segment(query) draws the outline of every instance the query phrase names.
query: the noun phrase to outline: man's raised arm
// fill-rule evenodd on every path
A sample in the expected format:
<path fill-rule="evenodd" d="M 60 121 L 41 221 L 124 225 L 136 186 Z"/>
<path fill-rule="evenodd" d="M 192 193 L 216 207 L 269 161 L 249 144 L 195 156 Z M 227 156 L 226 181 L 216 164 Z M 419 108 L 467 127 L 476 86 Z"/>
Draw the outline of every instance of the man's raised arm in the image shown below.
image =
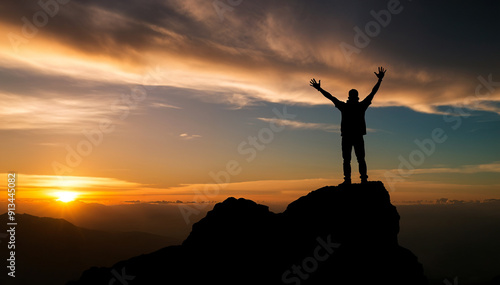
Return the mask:
<path fill-rule="evenodd" d="M 374 96 L 377 92 L 379 88 L 386 71 L 383 67 L 379 67 L 378 70 L 379 73 L 374 72 L 375 74 L 378 78 L 377 84 L 373 87 L 372 92 L 362 101 L 366 101 L 371 102 Z"/>
<path fill-rule="evenodd" d="M 310 86 L 311 86 L 321 92 L 326 98 L 330 100 L 337 106 L 340 101 L 335 97 L 333 96 L 328 92 L 321 88 L 320 84 L 321 82 L 321 80 L 320 79 L 318 83 L 313 77 L 310 82 Z"/>

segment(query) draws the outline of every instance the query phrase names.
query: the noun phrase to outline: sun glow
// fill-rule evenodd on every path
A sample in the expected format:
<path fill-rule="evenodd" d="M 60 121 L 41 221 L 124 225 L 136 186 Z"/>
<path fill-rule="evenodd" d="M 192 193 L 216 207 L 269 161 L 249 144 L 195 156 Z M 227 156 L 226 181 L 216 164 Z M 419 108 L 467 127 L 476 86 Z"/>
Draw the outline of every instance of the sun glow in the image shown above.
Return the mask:
<path fill-rule="evenodd" d="M 78 197 L 78 193 L 69 191 L 58 191 L 60 192 L 55 192 L 54 195 L 58 197 L 57 201 L 60 201 L 65 203 L 73 201 Z"/>

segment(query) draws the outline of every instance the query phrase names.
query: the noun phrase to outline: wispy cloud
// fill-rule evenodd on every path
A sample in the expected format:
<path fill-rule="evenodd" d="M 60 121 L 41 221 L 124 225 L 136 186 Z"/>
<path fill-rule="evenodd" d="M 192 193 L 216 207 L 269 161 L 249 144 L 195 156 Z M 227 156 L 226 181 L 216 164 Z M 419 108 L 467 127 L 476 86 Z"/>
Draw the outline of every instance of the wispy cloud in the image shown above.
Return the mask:
<path fill-rule="evenodd" d="M 156 102 L 154 103 L 152 103 L 151 106 L 155 108 L 160 108 L 177 109 L 183 109 L 180 107 L 168 104 Z"/>
<path fill-rule="evenodd" d="M 223 100 L 225 100 L 227 104 L 229 104 L 234 109 L 240 109 L 251 106 L 255 106 L 257 104 L 255 99 L 251 96 L 240 94 L 235 93 L 225 97 Z"/>
<path fill-rule="evenodd" d="M 405 168 L 405 172 L 409 172 L 413 175 L 420 174 L 441 174 L 448 173 L 465 174 L 488 173 L 500 173 L 500 162 L 492 162 L 492 163 L 472 165 L 466 165 L 454 167 L 446 167 L 424 168 L 416 168 L 410 171 Z M 374 170 L 377 176 L 384 177 L 387 171 L 390 171 L 396 174 L 398 173 L 398 169 L 391 169 L 393 170 Z"/>
<path fill-rule="evenodd" d="M 278 125 L 289 127 L 293 129 L 299 129 L 320 130 L 330 132 L 340 133 L 340 126 L 338 125 L 333 124 L 317 123 L 310 123 L 293 120 L 289 120 L 272 118 L 259 118 L 257 119 L 266 122 L 272 122 Z"/>
<path fill-rule="evenodd" d="M 485 100 L 483 101 L 475 102 L 474 105 L 474 109 L 481 111 L 486 111 L 495 113 L 499 115 L 500 115 L 500 101 L 489 101 Z"/>
<path fill-rule="evenodd" d="M 307 5 L 299 1 L 291 1 L 284 10 L 282 4 L 261 0 L 247 2 L 231 13 L 227 13 L 223 24 L 210 2 L 177 0 L 144 3 L 136 0 L 120 1 L 83 1 L 73 0 L 33 39 L 23 45 L 16 57 L 22 59 L 23 65 L 39 72 L 62 73 L 77 78 L 140 84 L 142 71 L 153 65 L 163 66 L 167 75 L 157 84 L 206 91 L 210 100 L 240 108 L 253 104 L 253 100 L 310 104 L 327 104 L 307 85 L 310 77 L 321 78 L 326 89 L 341 99 L 347 97 L 347 91 L 354 87 L 362 94 L 368 94 L 376 80 L 372 73 L 379 64 L 388 67 L 387 77 L 374 102 L 374 106 L 405 106 L 420 112 L 439 113 L 436 106 L 455 105 L 474 93 L 478 75 L 492 73 L 496 82 L 500 69 L 495 66 L 482 66 L 484 62 L 491 62 L 497 53 L 487 41 L 499 41 L 486 36 L 495 32 L 483 30 L 485 36 L 478 36 L 476 30 L 461 30 L 460 36 L 474 34 L 475 42 L 465 42 L 451 33 L 438 45 L 431 39 L 444 38 L 428 32 L 431 36 L 406 38 L 408 34 L 418 35 L 410 20 L 398 24 L 399 28 L 388 33 L 384 41 L 374 38 L 379 44 L 371 45 L 348 64 L 339 47 L 340 42 L 353 42 L 354 30 L 344 28 L 362 25 L 354 20 L 365 18 L 373 7 L 355 2 L 339 6 L 329 1 L 320 1 Z M 10 32 L 22 35 L 22 17 L 32 15 L 41 8 L 35 2 L 25 1 L 12 1 L 6 3 L 0 13 L 5 34 Z M 404 7 L 405 19 L 420 17 L 422 9 L 451 9 L 446 5 Z M 431 32 L 435 26 L 451 21 L 446 17 L 432 17 L 421 24 Z M 3 54 L 14 55 L 10 41 L 0 45 Z M 474 24 L 481 13 L 472 13 L 465 23 Z M 500 102 L 500 90 L 495 90 L 488 100 Z M 464 61 L 462 53 L 473 54 L 476 60 Z M 478 108 L 487 111 L 498 112 L 496 108 L 489 108 L 479 104 Z M 433 47 L 432 52 L 421 52 L 420 47 Z M 330 29 L 316 29 L 319 22 Z M 479 4 L 466 9 L 480 9 L 483 5 Z M 485 24 L 482 29 L 493 29 Z M 457 4 L 456 10 L 465 8 Z"/>
<path fill-rule="evenodd" d="M 123 180 L 115 178 L 103 177 L 75 176 L 38 175 L 19 173 L 17 173 L 18 180 L 22 182 L 22 186 L 23 191 L 31 191 L 36 192 L 42 195 L 47 195 L 56 190 L 63 190 L 78 191 L 84 193 L 106 191 L 127 191 L 140 189 L 142 187 L 146 187 L 146 185 L 138 183 Z M 8 176 L 4 172 L 2 175 Z"/>
<path fill-rule="evenodd" d="M 111 102 L 107 104 L 99 100 L 94 100 L 91 98 L 75 98 L 73 99 L 56 96 L 52 98 L 43 98 L 31 96 L 17 96 L 9 94 L 0 94 L 0 99 L 3 103 L 0 107 L 0 130 L 50 130 L 55 132 L 70 133 L 80 133 L 83 129 L 98 126 L 100 120 L 110 113 L 110 108 Z"/>
<path fill-rule="evenodd" d="M 180 138 L 184 140 L 190 140 L 199 138 L 203 137 L 201 135 L 191 134 L 183 133 L 179 135 Z"/>
<path fill-rule="evenodd" d="M 272 122 L 278 125 L 285 126 L 294 129 L 315 130 L 319 130 L 327 132 L 340 133 L 340 125 L 333 124 L 319 123 L 301 122 L 301 121 L 272 118 L 259 118 L 257 119 L 266 122 Z M 371 129 L 367 129 L 368 132 L 374 132 L 377 130 Z"/>
<path fill-rule="evenodd" d="M 500 162 L 491 162 L 493 163 L 474 165 L 467 165 L 455 168 L 438 168 L 416 169 L 414 171 L 415 174 L 427 174 L 450 173 L 470 174 L 479 173 L 500 173 Z"/>

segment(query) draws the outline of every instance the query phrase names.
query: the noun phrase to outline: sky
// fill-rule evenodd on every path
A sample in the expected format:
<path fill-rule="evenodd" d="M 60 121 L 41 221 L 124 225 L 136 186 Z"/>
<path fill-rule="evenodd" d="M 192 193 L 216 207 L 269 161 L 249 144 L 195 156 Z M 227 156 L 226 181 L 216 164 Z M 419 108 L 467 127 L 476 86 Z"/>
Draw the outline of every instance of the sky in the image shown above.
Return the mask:
<path fill-rule="evenodd" d="M 43 1 L 4 1 L 0 4 L 0 113 L 2 189 L 6 189 L 8 172 L 17 172 L 17 198 L 29 201 L 52 201 L 61 197 L 61 192 L 74 192 L 79 201 L 108 204 L 163 201 L 219 201 L 231 196 L 264 201 L 291 201 L 322 186 L 339 184 L 343 179 L 339 128 L 340 112 L 308 83 L 311 77 L 321 81 L 322 87 L 341 100 L 346 100 L 348 91 L 355 87 L 362 98 L 370 93 L 377 80 L 374 73 L 380 65 L 388 70 L 379 90 L 366 114 L 368 132 L 365 139 L 369 180 L 382 180 L 394 201 L 430 200 L 442 198 L 473 200 L 500 198 L 500 65 L 500 41 L 498 37 L 500 5 L 497 1 L 374 1 L 224 0 L 108 1 L 49 0 Z M 353 158 L 353 182 L 358 182 L 357 163 Z"/>

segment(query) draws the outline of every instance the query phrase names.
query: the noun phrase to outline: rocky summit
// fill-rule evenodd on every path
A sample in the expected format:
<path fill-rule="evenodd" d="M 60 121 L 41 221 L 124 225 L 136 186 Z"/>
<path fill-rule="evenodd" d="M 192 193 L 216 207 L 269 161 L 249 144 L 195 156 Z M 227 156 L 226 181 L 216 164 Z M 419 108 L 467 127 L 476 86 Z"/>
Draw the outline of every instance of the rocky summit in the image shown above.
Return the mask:
<path fill-rule="evenodd" d="M 398 245 L 399 217 L 396 207 L 391 204 L 389 195 L 382 182 L 369 182 L 361 184 L 329 186 L 313 191 L 291 203 L 283 213 L 270 212 L 268 207 L 243 198 L 229 198 L 215 206 L 204 218 L 194 225 L 190 234 L 181 245 L 165 247 L 153 253 L 139 256 L 117 263 L 111 268 L 92 268 L 84 272 L 78 281 L 70 281 L 67 285 L 96 284 L 294 284 L 359 284 L 412 285 L 429 284 L 421 266 L 413 252 Z"/>

